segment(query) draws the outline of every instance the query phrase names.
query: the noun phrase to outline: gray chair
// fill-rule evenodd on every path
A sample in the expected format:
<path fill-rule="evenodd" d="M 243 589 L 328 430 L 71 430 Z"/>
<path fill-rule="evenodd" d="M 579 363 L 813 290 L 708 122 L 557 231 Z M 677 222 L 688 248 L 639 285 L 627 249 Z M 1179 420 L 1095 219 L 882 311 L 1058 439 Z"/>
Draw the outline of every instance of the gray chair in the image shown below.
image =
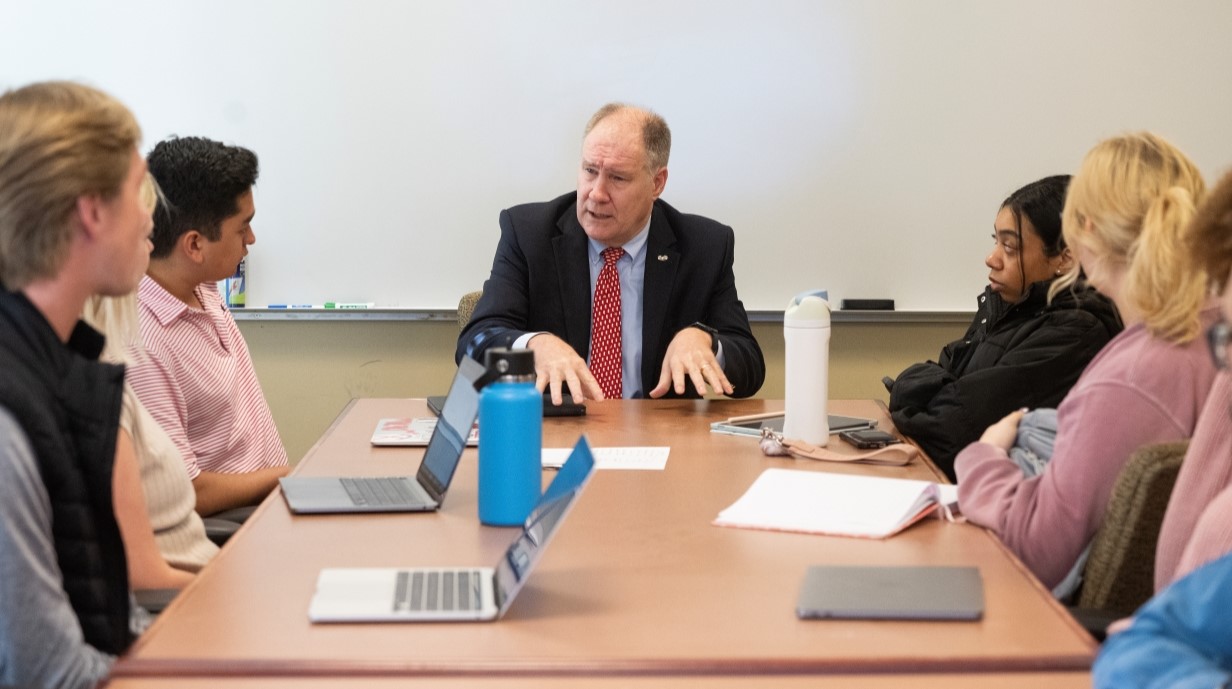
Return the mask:
<path fill-rule="evenodd" d="M 255 505 L 227 510 L 212 515 L 203 519 L 207 538 L 220 547 L 226 543 L 229 539 L 251 515 L 256 510 Z"/>
<path fill-rule="evenodd" d="M 180 589 L 138 589 L 133 591 L 135 602 L 152 615 L 156 615 L 166 608 L 170 603 L 179 593 Z"/>
<path fill-rule="evenodd" d="M 469 322 L 477 304 L 483 294 L 481 290 L 464 294 L 459 302 L 457 312 L 457 318 L 459 329 L 464 329 Z"/>

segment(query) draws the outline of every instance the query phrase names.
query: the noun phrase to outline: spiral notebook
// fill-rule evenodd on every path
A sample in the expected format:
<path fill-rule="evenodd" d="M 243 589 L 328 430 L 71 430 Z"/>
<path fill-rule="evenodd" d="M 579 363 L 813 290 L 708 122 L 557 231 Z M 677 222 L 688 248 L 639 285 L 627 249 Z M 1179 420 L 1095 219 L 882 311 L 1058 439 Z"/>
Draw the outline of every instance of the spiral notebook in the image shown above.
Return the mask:
<path fill-rule="evenodd" d="M 374 446 L 392 446 L 397 447 L 412 446 L 427 446 L 434 432 L 438 421 L 435 417 L 429 418 L 391 417 L 379 419 L 370 439 L 370 444 Z M 473 425 L 466 441 L 467 446 L 478 446 L 478 429 Z"/>
<path fill-rule="evenodd" d="M 713 523 L 722 526 L 880 539 L 890 537 L 940 509 L 945 516 L 957 505 L 957 486 L 937 484 L 929 481 L 771 468 L 764 471 L 738 500 L 720 513 Z"/>

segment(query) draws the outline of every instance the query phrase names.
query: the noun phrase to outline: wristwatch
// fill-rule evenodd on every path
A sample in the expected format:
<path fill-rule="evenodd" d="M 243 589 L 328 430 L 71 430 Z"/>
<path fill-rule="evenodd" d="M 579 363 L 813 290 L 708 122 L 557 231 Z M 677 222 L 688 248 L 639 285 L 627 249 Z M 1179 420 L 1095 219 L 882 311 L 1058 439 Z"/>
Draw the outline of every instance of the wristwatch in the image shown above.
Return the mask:
<path fill-rule="evenodd" d="M 712 344 L 711 348 L 713 353 L 717 355 L 719 350 L 719 334 L 717 330 L 701 322 L 694 322 L 689 327 L 698 329 L 703 331 L 710 335 L 712 339 Z"/>

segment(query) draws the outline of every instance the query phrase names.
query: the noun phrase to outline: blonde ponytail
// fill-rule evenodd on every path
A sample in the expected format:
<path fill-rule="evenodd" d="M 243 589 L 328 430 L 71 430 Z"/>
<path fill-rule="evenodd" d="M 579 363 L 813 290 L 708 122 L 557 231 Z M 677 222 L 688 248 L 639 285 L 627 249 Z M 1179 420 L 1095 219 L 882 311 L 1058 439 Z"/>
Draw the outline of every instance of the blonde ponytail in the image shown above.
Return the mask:
<path fill-rule="evenodd" d="M 1106 139 L 1088 152 L 1080 170 L 1071 183 L 1062 215 L 1063 234 L 1068 245 L 1077 251 L 1080 246 L 1098 256 L 1103 263 L 1126 267 L 1122 299 L 1140 314 L 1146 328 L 1155 336 L 1177 343 L 1189 342 L 1200 333 L 1200 309 L 1209 292 L 1206 271 L 1188 259 L 1186 230 L 1205 194 L 1205 185 L 1195 165 L 1179 149 L 1157 135 L 1143 132 Z M 1076 282 L 1079 269 L 1078 265 L 1055 282 L 1050 295 Z"/>
<path fill-rule="evenodd" d="M 1185 236 L 1196 211 L 1192 197 L 1186 189 L 1174 186 L 1169 188 L 1150 205 L 1143 219 L 1141 233 L 1131 250 L 1126 282 L 1126 297 L 1143 316 L 1147 328 L 1158 337 L 1175 342 L 1188 342 L 1198 335 L 1200 330 L 1199 311 L 1209 292 L 1209 280 L 1205 271 L 1190 263 Z"/>

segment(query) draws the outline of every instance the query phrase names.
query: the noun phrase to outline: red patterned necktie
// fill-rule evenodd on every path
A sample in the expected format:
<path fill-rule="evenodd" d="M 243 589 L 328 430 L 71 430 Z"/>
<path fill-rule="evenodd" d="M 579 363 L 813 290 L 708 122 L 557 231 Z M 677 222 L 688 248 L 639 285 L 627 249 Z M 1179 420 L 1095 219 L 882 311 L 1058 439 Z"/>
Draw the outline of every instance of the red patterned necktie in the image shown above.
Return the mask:
<path fill-rule="evenodd" d="M 604 263 L 597 280 L 592 311 L 592 337 L 590 353 L 590 369 L 607 399 L 622 399 L 622 343 L 620 283 L 616 263 L 626 253 L 622 248 L 610 247 L 601 252 Z"/>

